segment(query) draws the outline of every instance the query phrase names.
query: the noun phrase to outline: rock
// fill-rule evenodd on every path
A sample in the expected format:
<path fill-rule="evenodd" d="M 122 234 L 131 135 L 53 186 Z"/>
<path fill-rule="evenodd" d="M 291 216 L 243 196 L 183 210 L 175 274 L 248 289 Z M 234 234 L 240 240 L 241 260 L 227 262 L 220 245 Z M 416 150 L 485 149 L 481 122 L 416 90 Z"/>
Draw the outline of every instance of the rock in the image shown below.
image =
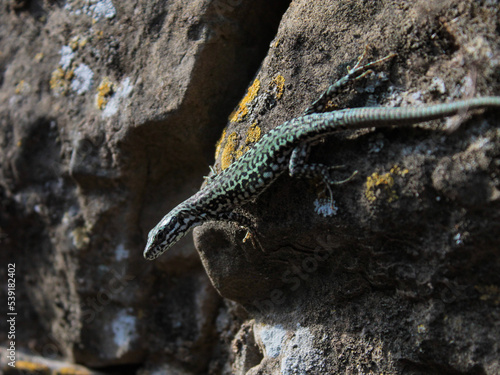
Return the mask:
<path fill-rule="evenodd" d="M 195 243 L 210 278 L 221 295 L 242 304 L 260 324 L 270 325 L 271 332 L 285 332 L 281 350 L 276 342 L 277 333 L 255 338 L 265 357 L 246 374 L 402 373 L 475 372 L 496 373 L 499 351 L 488 343 L 500 333 L 494 326 L 498 285 L 498 223 L 498 115 L 493 111 L 464 115 L 447 123 L 448 133 L 441 130 L 445 121 L 423 124 L 414 128 L 351 132 L 334 136 L 315 146 L 310 160 L 347 167 L 337 175 L 340 181 L 357 169 L 358 174 L 352 181 L 334 188 L 334 210 L 324 211 L 322 185 L 283 176 L 256 200 L 238 210 L 254 222 L 261 246 L 242 241 L 246 233 L 231 223 L 209 223 L 195 229 Z M 223 134 L 218 148 L 216 170 L 222 170 L 253 144 L 250 136 L 257 127 L 263 134 L 284 121 L 297 117 L 328 85 L 332 77 L 340 78 L 368 44 L 372 61 L 396 51 L 398 56 L 341 96 L 331 105 L 345 107 L 368 105 L 416 105 L 451 100 L 468 92 L 495 95 L 497 61 L 485 56 L 498 53 L 498 41 L 491 43 L 470 27 L 493 31 L 497 8 L 488 7 L 487 21 L 475 19 L 473 3 L 456 1 L 451 9 L 443 5 L 411 4 L 396 6 L 357 2 L 321 4 L 294 1 L 282 19 L 279 30 L 260 69 Z M 480 74 L 470 77 L 470 60 L 481 61 Z M 437 30 L 446 30 L 436 41 Z M 254 344 L 248 339 L 247 350 Z M 244 362 L 245 355 L 235 358 Z"/>
<path fill-rule="evenodd" d="M 498 141 L 500 133 L 497 129 L 485 133 L 478 139 L 474 141 L 462 152 L 458 152 L 451 157 L 443 158 L 438 164 L 432 174 L 433 185 L 436 190 L 449 200 L 459 200 L 464 205 L 470 207 L 484 207 L 497 201 L 500 197 L 500 193 L 496 179 L 491 177 L 496 176 L 499 170 L 499 166 L 495 165 L 500 153 L 500 145 Z"/>
<path fill-rule="evenodd" d="M 206 277 L 191 240 L 187 240 L 158 263 L 148 263 L 142 257 L 145 236 L 165 212 L 198 188 L 212 160 L 213 147 L 230 111 L 263 57 L 287 3 L 241 2 L 236 3 L 196 1 L 122 3 L 109 0 L 91 1 L 69 0 L 62 5 L 54 2 L 32 1 L 7 3 L 0 14 L 0 86 L 0 176 L 2 264 L 15 262 L 18 267 L 17 281 L 18 305 L 25 319 L 17 338 L 19 347 L 39 352 L 46 344 L 55 349 L 41 355 L 54 355 L 95 367 L 130 366 L 140 367 L 151 358 L 160 358 L 165 366 L 171 362 L 188 372 L 205 370 L 212 360 L 214 330 L 211 324 L 218 313 L 221 300 Z"/>
<path fill-rule="evenodd" d="M 415 105 L 477 95 L 498 95 L 498 5 L 467 0 L 385 3 L 351 0 L 342 2 L 278 1 L 143 1 L 131 2 L 69 0 L 62 4 L 51 1 L 6 1 L 0 14 L 0 258 L 3 264 L 16 263 L 17 349 L 22 352 L 108 372 L 202 374 L 446 373 L 499 373 L 498 279 L 498 115 L 493 111 L 462 115 L 447 125 L 452 133 L 438 132 L 444 121 L 408 128 L 343 133 L 315 146 L 310 160 L 346 166 L 338 175 L 340 180 L 359 170 L 356 179 L 334 188 L 335 203 L 330 206 L 321 184 L 283 176 L 255 202 L 240 209 L 256 223 L 260 245 L 242 241 L 246 233 L 232 223 L 212 222 L 196 229 L 194 241 L 188 237 L 152 264 L 141 257 L 148 232 L 171 208 L 197 191 L 209 171 L 217 141 L 215 169 L 225 168 L 270 129 L 299 115 L 332 80 L 343 75 L 368 45 L 368 61 L 396 52 L 398 56 L 352 86 L 331 103 L 332 107 Z M 6 288 L 1 288 L 0 299 L 6 301 Z"/>
<path fill-rule="evenodd" d="M 256 345 L 254 327 L 255 323 L 253 320 L 242 325 L 235 337 L 232 344 L 232 348 L 235 360 L 232 367 L 233 374 L 238 375 L 243 375 L 248 373 L 253 368 L 259 365 L 262 361 L 263 357 L 261 349 Z"/>

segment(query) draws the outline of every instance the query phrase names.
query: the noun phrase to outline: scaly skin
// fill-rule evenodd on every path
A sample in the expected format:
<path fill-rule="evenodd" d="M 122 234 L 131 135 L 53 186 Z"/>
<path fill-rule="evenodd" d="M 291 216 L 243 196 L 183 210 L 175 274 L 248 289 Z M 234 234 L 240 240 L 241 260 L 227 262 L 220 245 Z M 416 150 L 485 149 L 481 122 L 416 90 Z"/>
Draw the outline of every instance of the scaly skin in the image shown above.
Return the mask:
<path fill-rule="evenodd" d="M 150 231 L 144 257 L 152 261 L 172 246 L 192 228 L 210 220 L 220 220 L 233 221 L 248 228 L 250 224 L 246 218 L 235 213 L 234 209 L 256 198 L 282 174 L 287 171 L 292 175 L 320 175 L 327 183 L 331 182 L 326 177 L 328 171 L 308 168 L 304 163 L 297 162 L 307 157 L 307 146 L 325 136 L 345 130 L 378 127 L 404 126 L 454 115 L 463 111 L 485 108 L 500 108 L 500 97 L 483 97 L 449 103 L 416 107 L 390 108 L 364 108 L 346 109 L 333 112 L 309 114 L 284 123 L 265 134 L 258 143 L 230 166 L 214 178 L 197 193 L 173 209 Z M 357 65 L 349 74 L 361 72 Z M 306 114 L 316 109 L 306 109 Z"/>

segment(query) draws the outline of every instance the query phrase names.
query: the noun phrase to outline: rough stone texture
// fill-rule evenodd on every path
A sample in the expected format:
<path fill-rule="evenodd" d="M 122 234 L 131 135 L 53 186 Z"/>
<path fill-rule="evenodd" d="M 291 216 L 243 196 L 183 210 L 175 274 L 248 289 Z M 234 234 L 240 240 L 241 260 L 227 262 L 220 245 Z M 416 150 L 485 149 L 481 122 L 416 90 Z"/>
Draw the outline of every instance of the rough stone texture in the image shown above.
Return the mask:
<path fill-rule="evenodd" d="M 246 233 L 229 223 L 209 223 L 195 230 L 195 240 L 210 278 L 221 295 L 243 304 L 266 329 L 252 327 L 255 334 L 245 345 L 257 347 L 263 358 L 255 357 L 254 366 L 247 374 L 399 373 L 496 373 L 500 372 L 499 321 L 500 262 L 499 251 L 499 114 L 491 110 L 483 116 L 460 116 L 447 122 L 434 122 L 414 128 L 354 132 L 337 136 L 316 147 L 311 159 L 348 167 L 339 173 L 339 181 L 357 169 L 357 178 L 334 189 L 335 207 L 327 217 L 317 213 L 322 185 L 283 176 L 254 203 L 242 208 L 241 213 L 254 219 L 263 251 L 242 240 Z M 245 103 L 249 114 L 242 121 L 228 124 L 216 166 L 224 166 L 227 150 L 241 148 L 250 125 L 259 126 L 265 132 L 284 121 L 299 115 L 330 82 L 345 73 L 346 61 L 352 66 L 366 44 L 371 47 L 371 60 L 396 51 L 399 55 L 382 69 L 387 75 L 379 74 L 359 82 L 333 104 L 343 107 L 380 104 L 388 106 L 438 102 L 471 95 L 499 94 L 500 82 L 499 3 L 445 2 L 429 6 L 429 2 L 336 2 L 321 4 L 294 1 L 285 14 L 270 49 L 256 77 L 260 90 Z M 278 76 L 285 77 L 284 92 L 280 99 L 273 84 Z M 248 365 L 248 348 L 239 352 L 236 362 Z M 440 127 L 459 128 L 450 134 L 434 131 Z M 232 139 L 238 139 L 236 146 L 229 145 Z"/>
<path fill-rule="evenodd" d="M 134 366 L 128 372 L 143 365 L 180 367 L 189 373 L 202 373 L 224 360 L 214 323 L 222 311 L 222 302 L 208 280 L 191 241 L 187 240 L 159 262 L 151 263 L 141 258 L 146 234 L 167 210 L 198 189 L 212 162 L 214 146 L 227 117 L 262 60 L 288 3 L 205 1 L 73 1 L 69 2 L 30 1 L 1 3 L 0 17 L 0 156 L 1 164 L 0 177 L 2 265 L 14 261 L 17 266 L 17 305 L 20 316 L 17 331 L 17 347 L 44 356 L 60 356 L 92 367 Z M 2 332 L 8 326 L 2 321 Z M 2 301 L 7 291 L 2 289 Z"/>
<path fill-rule="evenodd" d="M 263 249 L 255 249 L 250 241 L 243 243 L 244 231 L 228 223 L 209 223 L 195 230 L 195 241 L 208 275 L 208 279 L 189 237 L 152 264 L 141 259 L 147 232 L 168 210 L 197 190 L 213 161 L 214 147 L 230 114 L 255 77 L 261 82 L 258 93 L 246 97 L 245 105 L 224 131 L 216 156 L 216 169 L 234 158 L 262 132 L 300 114 L 332 80 L 341 76 L 368 44 L 370 60 L 397 51 L 397 57 L 348 90 L 331 105 L 342 107 L 365 105 L 411 105 L 479 95 L 500 95 L 499 1 L 341 1 L 337 2 L 216 0 L 212 1 L 3 1 L 0 16 L 0 264 L 16 263 L 17 350 L 93 367 L 104 373 L 157 374 L 324 374 L 328 373 L 491 374 L 500 373 L 500 279 L 499 232 L 500 138 L 498 113 L 465 114 L 446 123 L 454 133 L 434 132 L 445 122 L 435 122 L 414 128 L 355 132 L 334 137 L 315 147 L 312 159 L 345 166 L 338 179 L 358 170 L 355 180 L 335 188 L 335 210 L 324 204 L 322 184 L 283 176 L 254 203 L 241 209 L 255 220 Z M 6 288 L 0 289 L 0 299 L 6 301 Z M 1 268 L 2 280 L 6 280 L 6 267 Z"/>

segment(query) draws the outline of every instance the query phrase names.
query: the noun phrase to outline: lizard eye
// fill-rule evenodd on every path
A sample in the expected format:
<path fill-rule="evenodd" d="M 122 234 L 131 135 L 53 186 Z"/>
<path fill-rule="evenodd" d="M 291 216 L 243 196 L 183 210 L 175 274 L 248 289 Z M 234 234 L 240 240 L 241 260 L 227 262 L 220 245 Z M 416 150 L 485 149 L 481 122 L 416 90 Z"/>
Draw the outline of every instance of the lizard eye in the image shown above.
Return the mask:
<path fill-rule="evenodd" d="M 173 217 L 171 216 L 165 216 L 158 224 L 157 226 L 159 227 L 168 228 L 171 224 L 173 220 Z"/>

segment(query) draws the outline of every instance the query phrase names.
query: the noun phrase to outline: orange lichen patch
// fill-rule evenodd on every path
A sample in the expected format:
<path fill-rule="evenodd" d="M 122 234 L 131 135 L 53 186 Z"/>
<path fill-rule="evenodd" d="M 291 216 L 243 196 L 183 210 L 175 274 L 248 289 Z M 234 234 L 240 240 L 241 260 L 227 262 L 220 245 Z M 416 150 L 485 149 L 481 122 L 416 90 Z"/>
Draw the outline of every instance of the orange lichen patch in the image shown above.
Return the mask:
<path fill-rule="evenodd" d="M 258 141 L 261 136 L 261 128 L 255 123 L 249 127 L 244 144 L 239 147 L 238 148 L 239 138 L 236 132 L 231 133 L 225 141 L 226 133 L 226 129 L 224 129 L 221 137 L 216 146 L 215 158 L 217 159 L 222 151 L 221 160 L 221 169 L 223 170 L 227 168 L 231 163 L 240 158 L 243 154 L 249 150 L 249 145 Z"/>
<path fill-rule="evenodd" d="M 222 148 L 222 146 L 223 144 L 226 136 L 226 132 L 227 130 L 226 127 L 223 131 L 221 136 L 216 145 L 215 156 L 216 161 L 219 156 Z"/>
<path fill-rule="evenodd" d="M 40 52 L 36 54 L 34 58 L 34 61 L 38 63 L 39 62 L 43 59 L 44 55 L 42 52 Z"/>
<path fill-rule="evenodd" d="M 260 80 L 255 79 L 252 85 L 248 89 L 247 93 L 244 98 L 240 101 L 239 106 L 237 110 L 233 111 L 229 117 L 229 122 L 241 122 L 248 114 L 248 104 L 254 100 L 258 93 L 260 89 Z"/>
<path fill-rule="evenodd" d="M 401 169 L 398 165 L 394 165 L 391 169 L 390 172 L 391 174 L 400 176 L 404 177 L 409 171 L 409 170 L 405 168 L 406 169 Z"/>
<path fill-rule="evenodd" d="M 55 371 L 55 374 L 60 375 L 90 375 L 91 373 L 90 371 L 81 369 L 78 369 L 70 367 L 64 367 Z"/>
<path fill-rule="evenodd" d="M 393 188 L 394 184 L 394 176 L 399 176 L 404 177 L 408 173 L 408 169 L 401 170 L 400 166 L 394 165 L 390 171 L 384 174 L 373 173 L 372 175 L 367 178 L 366 185 L 365 196 L 370 202 L 374 202 L 377 198 L 376 193 L 377 190 L 381 190 L 384 192 L 388 202 L 391 203 L 399 198 L 396 192 Z"/>
<path fill-rule="evenodd" d="M 276 99 L 281 99 L 282 95 L 283 96 L 285 84 L 285 78 L 280 74 L 279 74 L 272 80 L 270 86 L 271 90 L 276 92 L 275 93 Z"/>
<path fill-rule="evenodd" d="M 16 85 L 15 92 L 17 94 L 19 94 L 21 91 L 25 81 L 23 80 L 22 80 Z"/>
<path fill-rule="evenodd" d="M 332 111 L 337 109 L 339 107 L 335 104 L 334 104 L 332 100 L 331 100 L 327 102 L 323 111 L 326 112 Z"/>
<path fill-rule="evenodd" d="M 57 94 L 65 94 L 67 91 L 74 74 L 73 70 L 65 71 L 61 68 L 57 68 L 57 69 L 53 71 L 51 76 L 50 83 L 50 88 Z"/>
<path fill-rule="evenodd" d="M 235 151 L 235 160 L 239 159 L 241 156 L 249 150 L 249 147 L 247 146 L 243 146 L 239 148 Z"/>
<path fill-rule="evenodd" d="M 390 202 L 398 198 L 395 191 L 392 188 L 394 184 L 394 180 L 391 174 L 387 173 L 380 175 L 376 172 L 367 178 L 366 185 L 365 195 L 367 199 L 371 202 L 375 201 L 376 199 L 375 191 L 379 188 L 382 187 L 385 191 L 389 193 L 388 201 Z"/>
<path fill-rule="evenodd" d="M 255 123 L 248 128 L 244 144 L 238 147 L 239 141 L 239 137 L 236 132 L 231 133 L 226 139 L 227 130 L 225 128 L 222 133 L 221 137 L 217 143 L 215 153 L 215 158 L 218 159 L 220 155 L 221 170 L 223 170 L 249 150 L 249 145 L 258 141 L 261 137 L 262 132 L 260 127 Z M 248 113 L 247 104 L 255 98 L 260 88 L 260 82 L 257 78 L 248 90 L 248 92 L 244 99 L 240 102 L 239 109 L 230 116 L 230 121 L 234 122 L 242 120 Z"/>
<path fill-rule="evenodd" d="M 111 95 L 113 94 L 115 85 L 110 81 L 108 77 L 104 77 L 101 82 L 97 89 L 96 102 L 96 107 L 102 111 L 108 102 Z"/>
<path fill-rule="evenodd" d="M 238 143 L 238 135 L 235 131 L 228 136 L 228 137 L 224 147 L 222 151 L 221 160 L 221 169 L 224 170 L 229 167 L 234 160 L 235 160 L 237 147 Z"/>
<path fill-rule="evenodd" d="M 235 157 L 236 161 L 238 159 L 250 149 L 249 145 L 256 142 L 260 139 L 261 135 L 261 131 L 260 127 L 258 127 L 256 123 L 255 123 L 251 125 L 247 131 L 247 134 L 244 145 L 240 146 L 236 151 L 235 153 Z"/>
<path fill-rule="evenodd" d="M 33 362 L 25 361 L 18 360 L 17 362 L 16 360 L 16 369 L 20 371 L 30 371 L 37 374 L 45 374 L 49 375 L 51 372 L 49 368 L 45 365 Z"/>
<path fill-rule="evenodd" d="M 78 49 L 79 48 L 83 48 L 87 43 L 88 42 L 88 38 L 79 36 L 72 37 L 68 44 L 70 48 L 74 51 Z"/>
<path fill-rule="evenodd" d="M 488 301 L 492 302 L 496 306 L 500 305 L 500 287 L 495 285 L 475 285 L 474 287 L 481 295 L 479 299 L 482 301 Z"/>
<path fill-rule="evenodd" d="M 253 123 L 249 128 L 247 132 L 247 136 L 245 142 L 245 144 L 254 143 L 258 141 L 260 139 L 261 135 L 261 129 L 258 125 L 257 127 L 257 123 Z"/>
<path fill-rule="evenodd" d="M 16 85 L 15 90 L 15 94 L 25 94 L 29 92 L 31 87 L 30 86 L 28 83 L 23 80 L 22 80 Z"/>

